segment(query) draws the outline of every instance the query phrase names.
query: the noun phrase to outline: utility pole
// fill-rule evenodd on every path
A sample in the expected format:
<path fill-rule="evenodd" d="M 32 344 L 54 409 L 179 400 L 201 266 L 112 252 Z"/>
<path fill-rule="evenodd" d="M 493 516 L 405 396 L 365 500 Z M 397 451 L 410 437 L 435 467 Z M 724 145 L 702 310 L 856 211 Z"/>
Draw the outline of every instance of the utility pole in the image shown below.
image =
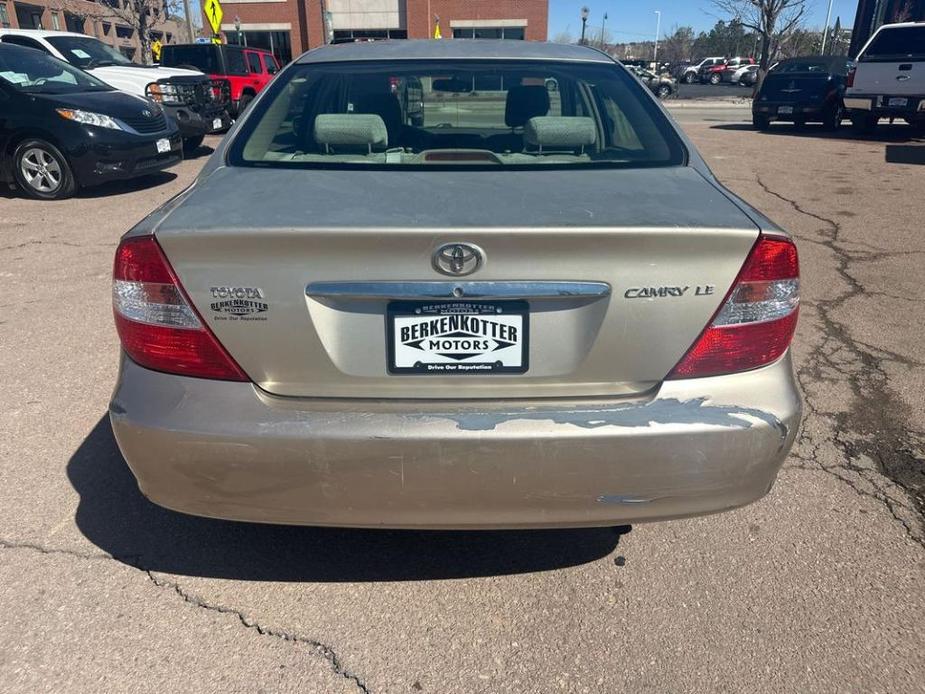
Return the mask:
<path fill-rule="evenodd" d="M 605 23 L 608 18 L 606 11 L 603 15 L 602 20 L 600 39 L 600 44 L 601 50 L 604 50 L 604 43 Z"/>
<path fill-rule="evenodd" d="M 832 11 L 833 5 L 833 0 L 829 0 L 828 7 L 822 41 L 821 54 L 825 56 L 826 41 L 828 33 L 829 25 L 831 18 Z"/>
<path fill-rule="evenodd" d="M 195 39 L 193 31 L 193 25 L 191 16 L 190 11 L 189 0 L 183 0 L 183 3 L 188 34 L 189 43 L 193 43 Z"/>
<path fill-rule="evenodd" d="M 657 17 L 657 24 L 655 36 L 654 49 L 654 54 L 653 61 L 655 64 L 655 71 L 658 72 L 657 62 L 658 44 L 660 32 L 660 24 L 661 14 L 660 10 L 654 10 Z"/>

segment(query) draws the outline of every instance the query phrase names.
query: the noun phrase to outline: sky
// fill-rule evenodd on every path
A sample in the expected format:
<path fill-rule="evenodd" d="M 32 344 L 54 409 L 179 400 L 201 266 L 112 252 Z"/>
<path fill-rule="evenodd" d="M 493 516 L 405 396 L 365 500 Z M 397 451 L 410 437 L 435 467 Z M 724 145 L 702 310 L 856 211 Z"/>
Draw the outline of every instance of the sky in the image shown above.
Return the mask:
<path fill-rule="evenodd" d="M 549 38 L 566 31 L 576 38 L 581 34 L 580 8 L 585 4 L 590 10 L 586 29 L 592 37 L 599 36 L 603 14 L 607 13 L 606 28 L 616 42 L 633 41 L 653 39 L 656 31 L 656 10 L 661 10 L 661 35 L 669 34 L 674 26 L 692 26 L 697 32 L 711 28 L 718 19 L 728 19 L 708 0 L 549 0 Z M 850 27 L 853 23 L 858 0 L 833 0 L 832 23 L 840 15 L 842 27 Z M 829 0 L 806 0 L 807 10 L 807 26 L 822 28 L 825 20 Z"/>

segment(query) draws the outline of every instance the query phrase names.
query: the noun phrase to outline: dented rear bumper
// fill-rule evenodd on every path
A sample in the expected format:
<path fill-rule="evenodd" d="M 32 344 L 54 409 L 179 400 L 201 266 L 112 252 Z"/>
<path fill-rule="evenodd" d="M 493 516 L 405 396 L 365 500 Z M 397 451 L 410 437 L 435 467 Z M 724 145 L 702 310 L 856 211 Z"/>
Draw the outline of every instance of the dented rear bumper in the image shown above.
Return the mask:
<path fill-rule="evenodd" d="M 252 384 L 211 381 L 152 372 L 124 358 L 109 412 L 117 441 L 144 494 L 157 504 L 190 514 L 260 522 L 321 525 L 449 528 L 585 526 L 667 519 L 721 511 L 750 503 L 768 492 L 796 434 L 802 408 L 788 355 L 768 367 L 737 375 L 666 382 L 648 396 L 629 400 L 393 401 L 285 398 L 268 395 Z"/>

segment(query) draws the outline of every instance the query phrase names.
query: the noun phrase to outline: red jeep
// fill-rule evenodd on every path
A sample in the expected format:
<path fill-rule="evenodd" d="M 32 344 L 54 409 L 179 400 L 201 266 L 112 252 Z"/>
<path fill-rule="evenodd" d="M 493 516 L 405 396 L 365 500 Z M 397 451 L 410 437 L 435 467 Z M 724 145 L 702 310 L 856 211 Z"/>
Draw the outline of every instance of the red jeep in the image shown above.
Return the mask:
<path fill-rule="evenodd" d="M 208 75 L 214 80 L 225 80 L 230 88 L 230 101 L 228 109 L 232 117 L 237 117 L 281 68 L 273 54 L 266 50 L 241 46 L 209 43 L 167 45 L 163 47 L 160 64 L 165 67 L 185 67 L 198 70 Z"/>

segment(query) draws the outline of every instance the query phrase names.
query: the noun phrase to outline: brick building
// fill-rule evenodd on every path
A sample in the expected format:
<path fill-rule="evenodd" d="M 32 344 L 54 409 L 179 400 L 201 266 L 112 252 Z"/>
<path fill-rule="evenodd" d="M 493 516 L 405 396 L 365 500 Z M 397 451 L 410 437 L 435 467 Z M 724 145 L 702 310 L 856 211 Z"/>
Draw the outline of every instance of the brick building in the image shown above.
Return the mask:
<path fill-rule="evenodd" d="M 129 58 L 141 63 L 140 43 L 135 28 L 108 13 L 107 8 L 123 0 L 27 0 L 0 0 L 0 28 L 40 29 L 77 32 L 93 36 L 118 49 Z M 157 12 L 151 32 L 152 37 L 164 44 L 185 42 L 189 40 L 186 25 L 167 16 L 166 12 Z"/>
<path fill-rule="evenodd" d="M 221 0 L 224 11 L 222 29 L 229 43 L 240 43 L 272 50 L 284 62 L 326 42 L 326 34 L 335 42 L 368 39 L 393 38 L 433 38 L 438 21 L 442 38 L 497 38 L 531 40 L 547 40 L 548 0 Z M 236 31 L 235 18 L 240 21 L 240 32 Z"/>

